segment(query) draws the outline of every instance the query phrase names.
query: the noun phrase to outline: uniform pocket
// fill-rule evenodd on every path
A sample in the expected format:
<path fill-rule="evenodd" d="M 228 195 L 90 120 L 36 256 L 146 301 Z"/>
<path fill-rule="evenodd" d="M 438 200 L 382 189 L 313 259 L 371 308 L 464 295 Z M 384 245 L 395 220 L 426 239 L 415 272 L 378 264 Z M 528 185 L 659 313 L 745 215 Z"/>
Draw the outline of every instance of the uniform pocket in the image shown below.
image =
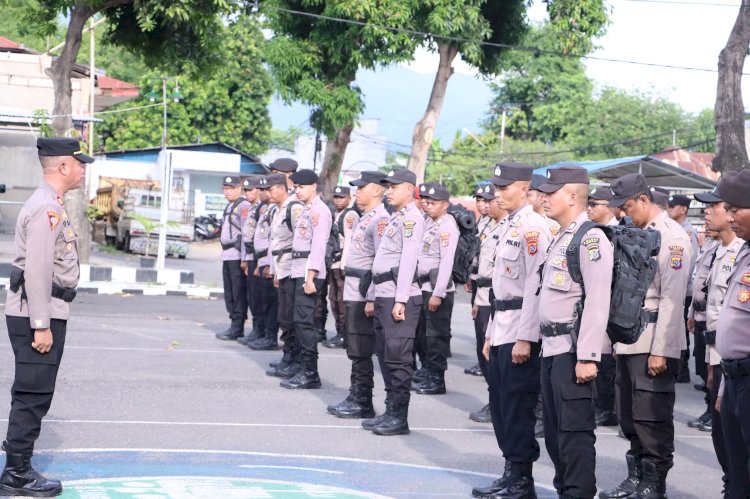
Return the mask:
<path fill-rule="evenodd" d="M 385 338 L 384 359 L 386 363 L 409 364 L 412 362 L 412 351 L 414 342 L 413 338 Z"/>
<path fill-rule="evenodd" d="M 499 270 L 504 277 L 512 279 L 518 278 L 520 271 L 520 264 L 519 257 L 521 249 L 520 242 L 515 241 L 519 246 L 507 244 L 507 242 L 499 252 L 499 262 L 495 264 L 500 267 Z"/>
<path fill-rule="evenodd" d="M 563 257 L 556 257 L 550 261 L 550 274 L 546 281 L 546 286 L 547 288 L 565 292 L 570 291 L 572 284 L 572 280 L 567 269 L 567 260 Z"/>
<path fill-rule="evenodd" d="M 729 301 L 729 305 L 744 312 L 750 311 L 750 272 L 741 272 L 737 278 L 738 286 L 724 297 L 725 302 Z"/>
<path fill-rule="evenodd" d="M 560 412 L 560 429 L 563 431 L 591 431 L 595 429 L 594 391 L 593 382 L 581 384 L 574 383 L 562 385 L 562 398 Z"/>

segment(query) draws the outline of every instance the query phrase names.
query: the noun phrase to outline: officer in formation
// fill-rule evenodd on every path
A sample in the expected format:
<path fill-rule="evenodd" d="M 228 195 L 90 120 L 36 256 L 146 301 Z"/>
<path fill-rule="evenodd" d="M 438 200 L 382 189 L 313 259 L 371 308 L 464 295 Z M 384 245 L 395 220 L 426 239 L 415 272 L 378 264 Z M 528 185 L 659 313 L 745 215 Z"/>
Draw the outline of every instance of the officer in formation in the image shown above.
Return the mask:
<path fill-rule="evenodd" d="M 350 207 L 351 201 L 350 187 L 346 186 L 336 186 L 333 191 L 333 202 L 335 210 L 333 217 L 333 225 L 339 240 L 340 253 L 335 256 L 328 275 L 328 299 L 335 322 L 336 334 L 332 339 L 323 341 L 323 346 L 330 348 L 344 348 L 347 337 L 346 324 L 346 309 L 344 301 L 344 290 L 345 278 L 344 271 L 352 234 L 360 216 L 357 211 Z"/>
<path fill-rule="evenodd" d="M 242 188 L 239 177 L 233 176 L 226 176 L 223 180 L 223 193 L 228 202 L 224 210 L 220 241 L 222 249 L 221 258 L 225 305 L 231 322 L 230 326 L 225 332 L 215 334 L 217 338 L 223 340 L 236 340 L 244 335 L 244 324 L 247 318 L 248 307 L 247 292 L 247 281 L 244 271 L 247 265 L 245 261 L 245 246 L 242 240 L 243 229 L 252 207 L 242 194 Z"/>
<path fill-rule="evenodd" d="M 346 308 L 347 357 L 352 361 L 349 395 L 342 402 L 328 406 L 328 413 L 340 418 L 374 418 L 375 412 L 372 401 L 374 384 L 374 369 L 372 357 L 375 352 L 375 334 L 374 323 L 375 301 L 375 289 L 372 270 L 373 262 L 390 217 L 384 207 L 383 200 L 385 188 L 381 183 L 386 174 L 374 171 L 367 171 L 349 183 L 357 188 L 355 195 L 357 205 L 362 214 L 355 227 L 348 248 L 344 270 L 345 277 L 343 297 Z"/>
<path fill-rule="evenodd" d="M 38 138 L 37 147 L 44 181 L 23 205 L 18 217 L 15 232 L 16 255 L 12 263 L 12 271 L 5 306 L 6 323 L 15 361 L 15 376 L 11 391 L 11 403 L 6 437 L 2 447 L 6 454 L 6 462 L 0 478 L 0 495 L 49 497 L 62 494 L 62 486 L 59 481 L 47 479 L 32 467 L 31 462 L 35 442 L 40 434 L 42 420 L 49 410 L 54 393 L 57 374 L 64 348 L 70 303 L 75 298 L 79 275 L 77 237 L 66 212 L 63 199 L 66 193 L 81 187 L 85 179 L 85 165 L 95 160 L 84 154 L 77 140 L 64 138 Z"/>
<path fill-rule="evenodd" d="M 255 293 L 259 296 L 260 304 L 257 320 L 259 332 L 259 337 L 248 342 L 248 346 L 255 349 L 266 344 L 268 335 L 269 337 L 273 331 L 274 341 L 278 330 L 278 300 L 271 273 L 272 256 L 270 250 L 270 225 L 277 208 L 275 204 L 271 203 L 267 189 L 260 188 L 260 199 L 261 203 L 258 209 L 256 227 L 253 240 L 254 257 L 256 264 L 253 272 L 254 276 Z M 263 183 L 258 187 L 266 187 Z"/>
<path fill-rule="evenodd" d="M 242 229 L 242 242 L 245 247 L 245 258 L 241 265 L 246 277 L 247 299 L 252 321 L 252 332 L 237 339 L 239 343 L 246 345 L 259 339 L 263 334 L 260 325 L 260 310 L 263 305 L 259 291 L 260 283 L 254 273 L 257 263 L 254 256 L 254 236 L 261 204 L 260 197 L 260 191 L 258 187 L 258 179 L 254 178 L 244 179 L 242 184 L 245 198 L 251 206 L 249 212 Z"/>
<path fill-rule="evenodd" d="M 291 179 L 291 175 L 297 171 L 298 167 L 298 162 L 290 158 L 278 158 L 269 164 L 269 169 L 272 174 L 281 174 L 285 175 L 287 188 L 290 194 L 294 193 L 293 181 Z"/>
<path fill-rule="evenodd" d="M 450 195 L 443 185 L 431 183 L 420 185 L 420 198 L 423 202 L 425 217 L 424 235 L 417 259 L 417 279 L 422 291 L 422 301 L 415 343 L 415 350 L 422 349 L 422 367 L 424 374 L 419 382 L 415 376 L 412 388 L 416 393 L 430 395 L 446 393 L 444 374 L 447 369 L 447 359 L 450 354 L 451 321 L 455 292 L 455 287 L 451 275 L 460 232 L 454 217 L 447 213 L 450 203 Z"/>

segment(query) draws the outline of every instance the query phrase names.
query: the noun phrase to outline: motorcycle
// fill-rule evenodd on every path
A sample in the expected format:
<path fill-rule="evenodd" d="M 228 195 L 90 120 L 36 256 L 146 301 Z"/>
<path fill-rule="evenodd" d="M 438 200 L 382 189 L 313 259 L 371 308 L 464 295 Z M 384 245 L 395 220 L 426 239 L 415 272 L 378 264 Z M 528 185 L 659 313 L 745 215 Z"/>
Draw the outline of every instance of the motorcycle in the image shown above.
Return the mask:
<path fill-rule="evenodd" d="M 196 217 L 194 221 L 194 236 L 196 241 L 209 240 L 220 237 L 221 233 L 221 228 L 222 222 L 213 214 Z"/>

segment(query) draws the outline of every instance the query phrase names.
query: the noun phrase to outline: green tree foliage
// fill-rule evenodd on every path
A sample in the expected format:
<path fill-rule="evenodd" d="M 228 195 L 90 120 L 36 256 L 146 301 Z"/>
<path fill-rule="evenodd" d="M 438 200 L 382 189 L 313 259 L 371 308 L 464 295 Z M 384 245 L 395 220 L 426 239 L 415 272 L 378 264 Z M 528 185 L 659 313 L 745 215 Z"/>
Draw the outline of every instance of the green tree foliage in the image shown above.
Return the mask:
<path fill-rule="evenodd" d="M 217 58 L 217 66 L 212 72 L 192 71 L 192 64 L 176 66 L 170 76 L 179 75 L 180 102 L 168 102 L 168 144 L 187 144 L 201 142 L 225 142 L 245 152 L 256 154 L 264 152 L 268 145 L 271 127 L 268 109 L 272 88 L 271 78 L 262 63 L 263 35 L 256 20 L 249 16 L 239 16 L 226 27 L 214 34 L 221 48 Z M 98 126 L 103 140 L 99 146 L 106 150 L 160 146 L 162 131 L 162 106 L 139 110 L 105 115 L 105 124 Z M 162 101 L 162 71 L 152 70 L 143 75 L 139 83 L 143 90 L 157 95 L 156 104 Z M 121 108 L 143 106 L 151 103 L 145 95 L 141 98 L 122 104 Z M 168 81 L 168 99 L 175 89 L 174 82 Z"/>

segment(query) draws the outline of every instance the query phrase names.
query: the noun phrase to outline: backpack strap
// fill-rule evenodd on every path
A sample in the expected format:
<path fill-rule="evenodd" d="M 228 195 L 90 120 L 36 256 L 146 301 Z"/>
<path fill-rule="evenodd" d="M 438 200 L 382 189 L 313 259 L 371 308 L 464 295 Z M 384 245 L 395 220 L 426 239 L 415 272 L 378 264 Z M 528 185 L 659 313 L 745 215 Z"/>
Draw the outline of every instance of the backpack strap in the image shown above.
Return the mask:
<path fill-rule="evenodd" d="M 599 226 L 597 223 L 587 220 L 581 224 L 568 245 L 566 252 L 568 271 L 572 280 L 581 286 L 585 297 L 585 290 L 582 275 L 580 261 L 580 248 L 583 238 L 588 231 L 592 228 Z"/>

